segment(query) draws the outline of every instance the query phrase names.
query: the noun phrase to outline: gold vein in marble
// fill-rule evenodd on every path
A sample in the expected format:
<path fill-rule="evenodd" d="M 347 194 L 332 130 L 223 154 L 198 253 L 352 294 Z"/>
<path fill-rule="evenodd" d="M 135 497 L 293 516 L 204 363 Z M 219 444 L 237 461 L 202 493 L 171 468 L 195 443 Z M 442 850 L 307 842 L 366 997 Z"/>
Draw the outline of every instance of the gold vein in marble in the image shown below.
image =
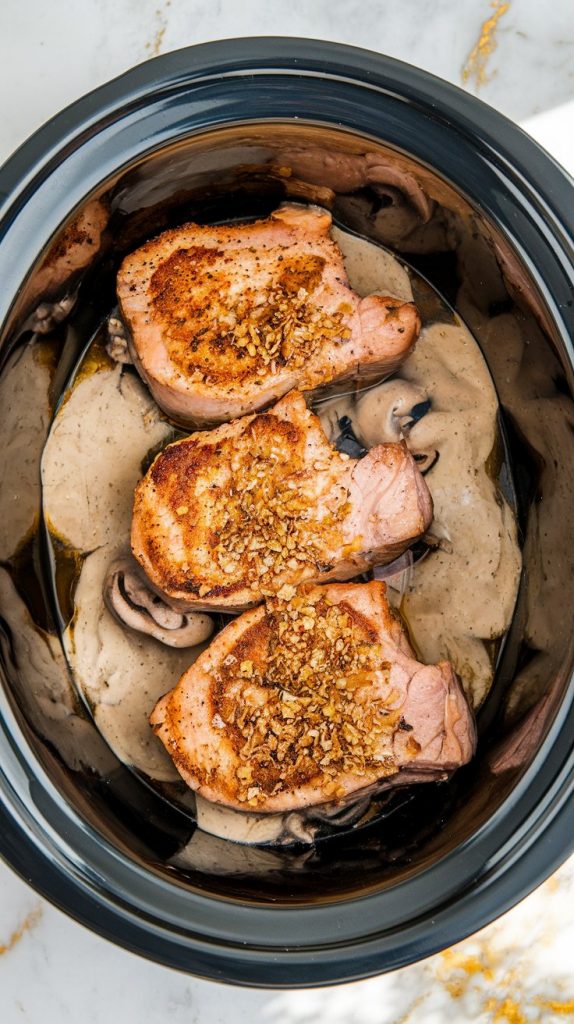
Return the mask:
<path fill-rule="evenodd" d="M 420 1021 L 421 1019 L 417 1013 L 417 1018 L 413 1018 L 413 1014 L 419 1009 L 424 1002 L 428 1000 L 430 992 L 426 992 L 415 998 L 406 1011 L 402 1014 L 400 1018 L 394 1020 L 391 1024 L 415 1024 L 416 1021 Z"/>
<path fill-rule="evenodd" d="M 551 1012 L 556 1015 L 565 1015 L 574 1016 L 574 999 L 566 1000 L 567 1001 L 544 999 L 536 999 L 536 1005 Z"/>
<path fill-rule="evenodd" d="M 38 904 L 24 919 L 12 934 L 6 943 L 0 943 L 0 956 L 9 952 L 17 945 L 26 933 L 31 931 L 38 923 L 42 917 L 43 909 L 41 904 Z"/>
<path fill-rule="evenodd" d="M 168 26 L 168 22 L 169 14 L 168 10 L 171 5 L 171 0 L 166 0 L 163 10 L 159 8 L 155 11 L 156 23 L 156 30 L 153 39 L 147 42 L 145 48 L 147 57 L 153 57 L 157 56 L 161 53 L 165 34 Z"/>
<path fill-rule="evenodd" d="M 573 883 L 571 867 L 572 861 L 540 888 L 539 892 L 545 901 L 546 913 L 531 934 L 529 949 L 509 939 L 503 919 L 474 936 L 440 954 L 428 963 L 433 977 L 452 998 L 466 1009 L 470 1006 L 480 1006 L 480 1019 L 488 1020 L 489 1024 L 549 1024 L 561 1017 L 574 1017 L 574 999 L 571 992 L 564 992 L 566 998 L 533 991 L 531 977 L 536 949 L 549 944 L 555 935 L 557 925 L 556 914 L 559 906 L 561 889 Z M 567 977 L 561 980 L 553 978 L 553 988 L 569 986 L 571 979 Z"/>
<path fill-rule="evenodd" d="M 467 953 L 464 947 L 456 947 L 443 951 L 440 955 L 437 968 L 437 976 L 446 989 L 453 998 L 460 998 L 466 991 L 472 977 L 477 975 L 488 981 L 492 980 L 496 963 L 496 959 L 493 953 L 486 943 L 481 942 L 478 953 Z"/>
<path fill-rule="evenodd" d="M 491 6 L 493 13 L 482 24 L 478 40 L 469 55 L 462 69 L 461 75 L 463 83 L 466 84 L 474 78 L 477 89 L 488 82 L 493 76 L 487 75 L 486 70 L 489 58 L 497 46 L 496 33 L 499 21 L 506 13 L 510 6 L 510 2 L 502 2 L 502 0 L 493 0 Z"/>
<path fill-rule="evenodd" d="M 493 1024 L 529 1024 L 519 1005 L 514 999 L 507 997 L 501 1003 L 495 999 L 489 999 L 485 1005 L 485 1010 L 493 1016 L 489 1017 Z"/>

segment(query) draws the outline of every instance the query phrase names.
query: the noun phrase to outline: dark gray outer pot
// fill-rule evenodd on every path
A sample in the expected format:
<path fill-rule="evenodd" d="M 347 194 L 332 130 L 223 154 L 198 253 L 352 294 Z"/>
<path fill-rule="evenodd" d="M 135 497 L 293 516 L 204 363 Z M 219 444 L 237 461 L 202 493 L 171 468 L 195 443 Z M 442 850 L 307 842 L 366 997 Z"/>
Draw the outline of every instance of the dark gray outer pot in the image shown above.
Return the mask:
<path fill-rule="evenodd" d="M 144 787 L 121 803 L 122 789 L 66 769 L 28 720 L 9 675 L 0 696 L 0 853 L 25 880 L 62 909 L 110 940 L 159 962 L 211 979 L 262 986 L 304 986 L 348 981 L 391 970 L 427 956 L 487 924 L 527 894 L 562 862 L 574 845 L 574 710 L 572 706 L 571 581 L 567 562 L 558 597 L 540 585 L 539 600 L 557 601 L 556 657 L 531 708 L 547 711 L 534 748 L 499 774 L 491 772 L 493 746 L 512 736 L 501 697 L 520 668 L 520 654 L 501 664 L 497 704 L 486 715 L 478 761 L 447 802 L 436 796 L 441 831 L 391 856 L 376 830 L 355 837 L 337 850 L 335 840 L 303 866 L 286 853 L 272 871 L 255 861 L 242 870 L 180 872 L 168 863 L 184 826 L 179 817 L 163 832 L 161 804 Z M 291 39 L 261 38 L 225 41 L 182 50 L 150 61 L 85 97 L 48 123 L 17 151 L 0 172 L 0 322 L 6 322 L 5 343 L 18 321 L 21 287 L 45 247 L 85 198 L 174 140 L 191 140 L 220 126 L 286 124 L 321 125 L 350 132 L 367 146 L 381 142 L 433 170 L 471 203 L 517 254 L 542 307 L 550 339 L 540 342 L 552 382 L 561 368 L 560 394 L 567 395 L 572 377 L 573 189 L 565 173 L 518 128 L 479 101 L 417 69 L 372 53 L 335 44 Z M 572 473 L 573 448 L 555 453 L 562 473 Z M 157 838 L 178 833 L 172 844 Z"/>

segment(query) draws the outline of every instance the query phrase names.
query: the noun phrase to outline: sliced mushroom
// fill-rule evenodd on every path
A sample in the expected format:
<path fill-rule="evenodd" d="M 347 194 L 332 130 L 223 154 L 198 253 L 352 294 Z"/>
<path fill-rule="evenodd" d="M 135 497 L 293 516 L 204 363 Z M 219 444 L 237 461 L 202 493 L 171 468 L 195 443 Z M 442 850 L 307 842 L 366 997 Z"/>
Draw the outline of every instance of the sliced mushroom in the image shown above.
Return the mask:
<path fill-rule="evenodd" d="M 312 822 L 331 824 L 337 827 L 353 824 L 359 820 L 365 814 L 369 807 L 373 794 L 371 787 L 369 787 L 369 792 L 355 795 L 341 803 L 329 803 L 310 808 L 307 812 L 307 818 Z M 290 814 L 286 824 L 291 825 L 291 817 L 295 816 Z"/>
<path fill-rule="evenodd" d="M 407 438 L 411 428 L 431 409 L 431 400 L 424 389 L 408 381 L 398 378 L 394 378 L 364 392 L 357 399 L 354 424 L 356 435 L 369 447 L 382 443 L 398 441 Z"/>
<path fill-rule="evenodd" d="M 290 198 L 297 200 L 303 200 L 318 205 L 322 206 L 328 209 L 332 209 L 336 196 L 335 192 L 329 188 L 319 185 L 309 183 L 297 178 L 291 177 L 285 180 L 285 194 Z"/>
<path fill-rule="evenodd" d="M 427 451 L 418 451 L 412 453 L 419 470 L 424 477 L 436 464 L 440 456 L 440 452 L 435 449 Z"/>
<path fill-rule="evenodd" d="M 401 420 L 401 424 L 403 432 L 411 430 L 413 426 L 423 418 L 431 409 L 432 403 L 430 398 L 426 398 L 413 406 L 408 414 Z"/>
<path fill-rule="evenodd" d="M 397 603 L 400 604 L 404 595 L 411 585 L 414 577 L 413 571 L 415 561 L 412 550 L 407 550 L 397 559 L 388 565 L 375 567 L 373 571 L 373 577 L 378 580 L 385 580 L 388 586 L 398 594 Z"/>
<path fill-rule="evenodd" d="M 361 458 L 366 454 L 368 450 L 358 439 L 354 431 L 352 420 L 348 415 L 342 415 L 337 418 L 338 435 L 335 440 L 334 443 L 337 450 L 356 459 Z"/>
<path fill-rule="evenodd" d="M 454 549 L 452 541 L 448 532 L 441 524 L 434 520 L 432 526 L 432 531 L 429 531 L 423 536 L 422 540 L 430 550 L 440 550 L 448 554 L 452 554 Z"/>
<path fill-rule="evenodd" d="M 107 325 L 107 333 L 108 339 L 106 345 L 106 350 L 111 359 L 115 362 L 126 364 L 132 364 L 133 362 L 129 349 L 125 326 L 120 318 L 112 315 L 108 318 Z"/>
<path fill-rule="evenodd" d="M 130 559 L 126 558 L 111 564 L 104 586 L 104 599 L 109 610 L 120 623 L 134 630 L 148 635 L 169 646 L 178 648 L 193 647 L 206 641 L 211 635 L 214 629 L 214 622 L 209 616 L 201 613 L 184 614 L 173 609 L 158 595 L 154 593 Z"/>

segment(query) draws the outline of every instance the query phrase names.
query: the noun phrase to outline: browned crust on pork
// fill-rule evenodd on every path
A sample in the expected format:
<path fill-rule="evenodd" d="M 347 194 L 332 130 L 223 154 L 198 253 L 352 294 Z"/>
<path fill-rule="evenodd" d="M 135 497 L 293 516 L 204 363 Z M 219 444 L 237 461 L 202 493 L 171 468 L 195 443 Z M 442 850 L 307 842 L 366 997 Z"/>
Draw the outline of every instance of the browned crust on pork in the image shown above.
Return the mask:
<path fill-rule="evenodd" d="M 208 798 L 244 810 L 275 811 L 344 798 L 351 792 L 398 775 L 402 770 L 439 775 L 469 760 L 474 748 L 475 732 L 472 715 L 449 663 L 425 667 L 415 660 L 401 625 L 387 606 L 383 583 L 299 587 L 287 600 L 269 600 L 265 606 L 246 613 L 223 630 L 183 677 L 177 687 L 157 704 L 150 721 L 186 782 Z"/>
<path fill-rule="evenodd" d="M 264 407 L 296 386 L 307 392 L 366 372 L 370 378 L 395 369 L 416 339 L 421 325 L 414 304 L 376 295 L 361 300 L 349 285 L 341 251 L 329 235 L 331 216 L 320 208 L 286 205 L 264 220 L 249 224 L 209 226 L 185 224 L 153 239 L 124 259 L 118 275 L 118 299 L 130 336 L 135 363 L 160 406 L 181 422 L 199 424 L 221 422 Z"/>

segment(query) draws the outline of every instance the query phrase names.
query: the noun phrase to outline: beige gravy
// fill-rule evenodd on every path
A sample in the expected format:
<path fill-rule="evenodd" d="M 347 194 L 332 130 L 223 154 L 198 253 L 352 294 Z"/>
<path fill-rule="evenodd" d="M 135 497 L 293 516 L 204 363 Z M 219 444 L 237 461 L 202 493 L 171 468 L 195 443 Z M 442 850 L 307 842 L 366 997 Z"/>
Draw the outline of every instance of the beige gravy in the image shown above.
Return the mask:
<path fill-rule="evenodd" d="M 435 532 L 445 539 L 445 550 L 437 550 L 415 566 L 400 605 L 422 660 L 452 659 L 475 706 L 484 698 L 492 680 L 492 665 L 485 642 L 502 634 L 510 623 L 521 566 L 513 515 L 486 471 L 486 462 L 496 440 L 497 396 L 478 346 L 462 323 L 428 325 L 397 377 L 357 396 L 349 394 L 320 405 L 322 420 L 333 432 L 338 414 L 350 414 L 357 433 L 367 447 L 403 436 L 414 451 L 438 450 L 440 457 L 426 477 L 435 505 Z M 106 609 L 101 592 L 108 565 L 128 543 L 134 487 L 140 474 L 140 463 L 150 448 L 169 439 L 169 428 L 143 384 L 121 368 L 101 365 L 90 375 L 81 376 L 57 415 L 44 454 L 42 472 L 45 511 L 55 536 L 86 556 L 75 595 L 75 616 L 63 639 L 77 684 L 92 708 L 98 727 L 118 757 L 156 780 L 178 779 L 173 766 L 146 720 L 156 700 L 174 685 L 202 648 L 175 650 L 119 626 Z M 376 291 L 411 298 L 409 274 L 394 257 L 378 247 L 335 229 L 334 234 L 345 254 L 350 281 L 361 295 Z M 240 815 L 199 802 L 201 827 L 240 842 L 270 841 L 281 832 L 281 822 Z M 429 397 L 433 408 L 408 433 L 404 418 L 412 407 Z"/>
<path fill-rule="evenodd" d="M 455 323 L 435 323 L 425 326 L 412 354 L 405 361 L 396 377 L 356 396 L 346 396 L 321 405 L 320 415 L 333 436 L 338 415 L 350 415 L 357 436 L 367 447 L 404 438 L 412 451 L 438 458 L 425 477 L 433 498 L 435 519 L 430 531 L 442 539 L 442 546 L 413 567 L 406 580 L 390 581 L 406 588 L 399 605 L 422 661 L 451 660 L 474 707 L 483 701 L 493 680 L 493 667 L 487 643 L 502 636 L 511 622 L 522 567 L 513 514 L 487 470 L 487 462 L 498 440 L 497 414 L 498 402 L 493 382 L 479 347 L 464 324 L 457 318 Z M 413 293 L 407 272 L 393 256 L 380 249 L 372 260 L 374 246 L 360 238 L 337 232 L 337 240 L 344 252 L 350 280 L 360 295 L 379 290 L 409 300 Z M 409 429 L 409 410 L 430 398 L 431 410 Z"/>

